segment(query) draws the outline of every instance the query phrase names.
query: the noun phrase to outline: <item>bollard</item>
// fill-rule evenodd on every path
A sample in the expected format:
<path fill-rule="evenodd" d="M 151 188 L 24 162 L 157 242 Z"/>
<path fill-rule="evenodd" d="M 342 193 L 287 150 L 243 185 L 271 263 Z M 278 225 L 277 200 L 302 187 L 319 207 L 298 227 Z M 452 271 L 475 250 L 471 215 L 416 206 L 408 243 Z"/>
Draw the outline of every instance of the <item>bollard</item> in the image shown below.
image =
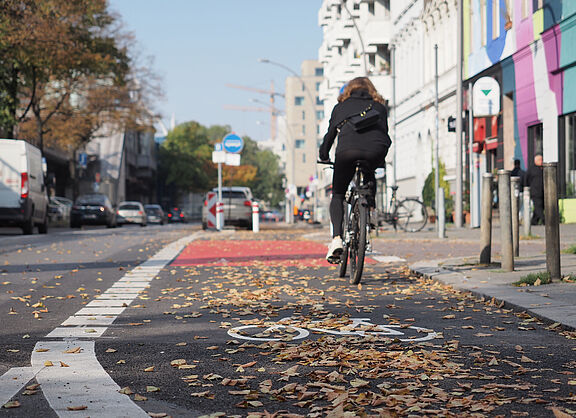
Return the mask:
<path fill-rule="evenodd" d="M 445 203 L 444 188 L 438 188 L 438 238 L 446 238 L 445 231 Z"/>
<path fill-rule="evenodd" d="M 482 194 L 481 227 L 481 233 L 482 245 L 479 262 L 482 264 L 491 264 L 491 250 L 492 228 L 492 191 L 493 175 L 490 173 L 484 173 L 482 180 Z"/>
<path fill-rule="evenodd" d="M 253 200 L 252 205 L 252 225 L 253 231 L 254 233 L 258 233 L 260 229 L 259 226 L 259 203 Z"/>
<path fill-rule="evenodd" d="M 546 252 L 546 258 L 547 270 L 550 274 L 550 280 L 560 280 L 561 276 L 560 255 L 559 216 L 557 182 L 557 162 L 543 163 L 544 190 L 545 216 Z"/>
<path fill-rule="evenodd" d="M 514 258 L 512 236 L 512 225 L 511 220 L 512 216 L 511 209 L 510 170 L 498 170 L 498 193 L 499 209 L 501 236 L 501 268 L 505 271 L 514 271 Z"/>
<path fill-rule="evenodd" d="M 224 223 L 224 213 L 223 202 L 219 201 L 216 204 L 216 228 L 219 232 L 223 229 Z"/>
<path fill-rule="evenodd" d="M 515 257 L 519 257 L 519 197 L 520 177 L 511 177 L 511 203 L 512 225 L 513 249 Z"/>
<path fill-rule="evenodd" d="M 530 187 L 524 187 L 523 190 L 523 228 L 524 236 L 529 237 L 531 234 L 531 208 Z"/>

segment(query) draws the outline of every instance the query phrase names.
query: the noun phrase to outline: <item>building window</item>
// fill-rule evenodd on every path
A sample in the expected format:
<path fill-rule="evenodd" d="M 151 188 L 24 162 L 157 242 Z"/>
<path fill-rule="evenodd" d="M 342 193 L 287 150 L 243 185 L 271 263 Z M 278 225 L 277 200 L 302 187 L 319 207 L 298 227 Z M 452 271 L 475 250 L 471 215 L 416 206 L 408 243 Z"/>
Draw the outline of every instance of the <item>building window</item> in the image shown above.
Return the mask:
<path fill-rule="evenodd" d="M 315 68 L 315 76 L 321 76 L 325 75 L 323 73 L 323 69 L 322 67 L 319 67 Z"/>
<path fill-rule="evenodd" d="M 374 15 L 375 13 L 375 7 L 374 2 L 369 2 L 368 5 L 368 10 L 371 15 Z"/>
<path fill-rule="evenodd" d="M 480 4 L 481 24 L 481 46 L 485 46 L 487 42 L 487 6 L 486 1 L 488 0 L 480 0 Z"/>
<path fill-rule="evenodd" d="M 322 110 L 318 110 L 320 111 L 316 111 L 316 116 L 317 120 L 321 120 L 324 119 L 324 111 Z"/>
<path fill-rule="evenodd" d="M 305 120 L 305 111 L 302 111 L 302 120 Z"/>
<path fill-rule="evenodd" d="M 527 19 L 525 18 L 529 17 L 530 10 L 529 6 L 529 2 L 533 0 L 521 0 L 521 13 L 522 19 Z"/>
<path fill-rule="evenodd" d="M 533 160 L 535 155 L 543 155 L 543 127 L 542 122 L 528 127 L 528 159 L 529 157 L 528 166 L 533 165 Z"/>
<path fill-rule="evenodd" d="M 306 141 L 302 139 L 298 139 L 296 140 L 295 141 L 295 148 L 300 149 L 300 148 L 304 148 L 305 142 Z"/>
<path fill-rule="evenodd" d="M 493 39 L 497 39 L 500 35 L 500 0 L 491 0 L 492 2 L 492 37 Z"/>
<path fill-rule="evenodd" d="M 304 152 L 302 155 L 302 163 L 306 163 L 306 155 Z"/>
<path fill-rule="evenodd" d="M 318 97 L 316 97 L 316 105 L 322 105 L 324 104 L 324 100 L 322 100 Z"/>
<path fill-rule="evenodd" d="M 301 130 L 302 135 L 305 135 L 306 133 L 306 128 L 305 130 L 306 126 L 304 125 L 302 125 Z"/>
<path fill-rule="evenodd" d="M 303 105 L 304 101 L 304 97 L 302 96 L 296 96 L 294 99 L 294 103 L 296 106 L 300 106 Z"/>
<path fill-rule="evenodd" d="M 318 92 L 320 88 L 321 82 L 316 82 L 315 85 L 315 90 Z"/>
<path fill-rule="evenodd" d="M 561 195 L 565 197 L 576 197 L 576 113 L 562 117 L 560 126 L 561 130 L 559 138 L 560 142 L 559 153 L 559 175 Z"/>
<path fill-rule="evenodd" d="M 543 8 L 543 4 L 544 0 L 533 0 L 533 12 L 534 12 L 542 8 Z"/>

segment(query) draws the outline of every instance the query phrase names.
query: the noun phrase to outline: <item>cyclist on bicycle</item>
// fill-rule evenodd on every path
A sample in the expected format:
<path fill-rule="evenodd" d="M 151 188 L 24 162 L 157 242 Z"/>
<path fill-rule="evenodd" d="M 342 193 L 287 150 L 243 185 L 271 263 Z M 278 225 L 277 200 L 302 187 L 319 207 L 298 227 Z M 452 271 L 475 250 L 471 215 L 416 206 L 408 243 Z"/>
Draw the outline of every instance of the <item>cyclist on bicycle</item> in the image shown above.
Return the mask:
<path fill-rule="evenodd" d="M 330 120 L 328 130 L 319 149 L 319 159 L 323 162 L 330 161 L 329 153 L 335 139 L 338 135 L 338 142 L 335 153 L 331 203 L 330 204 L 330 216 L 333 228 L 333 239 L 329 246 L 326 258 L 328 262 L 335 264 L 339 263 L 340 257 L 343 252 L 342 227 L 344 212 L 344 197 L 349 184 L 353 177 L 355 168 L 354 163 L 360 160 L 365 160 L 370 168 L 364 173 L 366 180 L 372 184 L 371 208 L 375 206 L 376 182 L 374 172 L 378 167 L 384 167 L 385 160 L 391 141 L 388 133 L 387 112 L 382 96 L 378 93 L 372 82 L 366 77 L 357 77 L 346 84 L 338 98 L 338 102 L 333 109 Z M 379 119 L 375 123 L 357 131 L 347 119 L 368 110 L 373 109 L 379 113 Z"/>

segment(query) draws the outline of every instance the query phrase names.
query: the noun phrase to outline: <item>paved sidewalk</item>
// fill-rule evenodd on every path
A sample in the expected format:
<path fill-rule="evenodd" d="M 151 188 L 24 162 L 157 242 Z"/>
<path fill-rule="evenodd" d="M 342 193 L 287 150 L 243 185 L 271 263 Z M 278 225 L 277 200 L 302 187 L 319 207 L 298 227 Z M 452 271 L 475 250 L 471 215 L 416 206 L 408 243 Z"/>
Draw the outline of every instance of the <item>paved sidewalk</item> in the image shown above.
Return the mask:
<path fill-rule="evenodd" d="M 480 247 L 480 230 L 462 229 L 448 229 L 446 239 L 439 239 L 434 231 L 427 231 L 415 234 L 410 238 L 400 238 L 419 242 L 421 246 L 427 242 L 433 242 L 437 255 L 444 250 L 445 256 L 439 256 L 432 260 L 409 260 L 410 269 L 415 273 L 423 275 L 460 289 L 519 308 L 552 323 L 559 323 L 568 328 L 576 329 L 576 283 L 558 282 L 546 285 L 519 287 L 511 284 L 530 273 L 546 272 L 545 230 L 543 226 L 533 228 L 532 234 L 540 238 L 520 241 L 520 256 L 515 261 L 515 270 L 511 272 L 503 272 L 500 268 L 500 258 L 499 249 L 500 231 L 498 227 L 493 229 L 492 264 L 488 266 L 478 266 Z M 576 225 L 561 225 L 561 249 L 576 245 Z M 561 254 L 561 271 L 563 275 L 576 275 L 576 254 Z M 377 247 L 382 247 L 386 239 L 399 240 L 399 235 L 391 233 L 379 240 Z M 454 246 L 466 254 L 452 255 Z M 475 246 L 475 254 L 469 254 L 471 246 Z"/>

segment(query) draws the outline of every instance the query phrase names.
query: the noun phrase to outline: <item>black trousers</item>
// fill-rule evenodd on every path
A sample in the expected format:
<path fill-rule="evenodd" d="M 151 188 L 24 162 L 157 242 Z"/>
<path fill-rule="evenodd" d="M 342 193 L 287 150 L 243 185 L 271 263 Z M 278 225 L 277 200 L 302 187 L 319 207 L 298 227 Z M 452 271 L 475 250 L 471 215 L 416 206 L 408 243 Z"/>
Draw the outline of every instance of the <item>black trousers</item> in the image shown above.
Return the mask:
<path fill-rule="evenodd" d="M 542 197 L 532 197 L 532 201 L 534 206 L 534 210 L 533 215 L 531 220 L 531 224 L 534 225 L 544 224 L 545 223 L 544 212 L 544 198 Z"/>
<path fill-rule="evenodd" d="M 332 191 L 332 197 L 330 205 L 330 216 L 333 227 L 333 237 L 342 236 L 343 232 L 342 226 L 344 213 L 344 199 L 346 191 L 354 175 L 355 170 L 354 161 L 363 160 L 367 161 L 370 167 L 364 174 L 366 180 L 371 181 L 373 185 L 372 196 L 376 195 L 376 183 L 374 171 L 383 163 L 389 148 L 386 148 L 379 153 L 357 150 L 347 150 L 336 154 L 334 167 Z"/>

